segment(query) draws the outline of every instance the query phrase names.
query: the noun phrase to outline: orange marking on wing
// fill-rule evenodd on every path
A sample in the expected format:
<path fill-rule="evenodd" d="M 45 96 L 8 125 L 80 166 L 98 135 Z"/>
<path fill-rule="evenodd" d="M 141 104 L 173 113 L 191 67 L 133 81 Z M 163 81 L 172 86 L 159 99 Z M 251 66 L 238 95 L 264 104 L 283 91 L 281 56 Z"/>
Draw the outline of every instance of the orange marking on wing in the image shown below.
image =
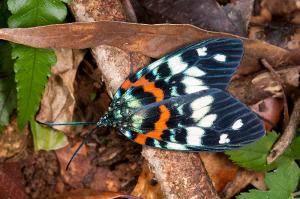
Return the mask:
<path fill-rule="evenodd" d="M 147 136 L 145 136 L 142 134 L 137 134 L 137 135 L 134 140 L 136 143 L 144 145 L 146 142 Z"/>
<path fill-rule="evenodd" d="M 164 94 L 163 90 L 160 89 L 156 87 L 154 82 L 149 82 L 145 77 L 141 77 L 141 78 L 137 80 L 137 81 L 133 83 L 128 79 L 122 84 L 121 88 L 122 88 L 126 90 L 131 87 L 135 86 L 137 87 L 139 86 L 143 86 L 145 92 L 147 92 L 152 93 L 155 97 L 157 102 L 162 101 L 164 98 Z"/>
<path fill-rule="evenodd" d="M 124 88 L 122 89 L 126 90 L 131 87 L 132 83 L 129 79 L 125 80 L 124 82 L 121 86 L 121 88 Z"/>
<path fill-rule="evenodd" d="M 167 123 L 170 118 L 170 112 L 166 106 L 164 105 L 159 106 L 159 107 L 161 114 L 159 119 L 155 124 L 155 128 L 154 130 L 149 132 L 145 134 L 143 134 L 147 137 L 155 138 L 156 139 L 161 140 L 161 135 L 163 134 L 163 130 L 164 130 L 168 128 L 166 123 Z"/>

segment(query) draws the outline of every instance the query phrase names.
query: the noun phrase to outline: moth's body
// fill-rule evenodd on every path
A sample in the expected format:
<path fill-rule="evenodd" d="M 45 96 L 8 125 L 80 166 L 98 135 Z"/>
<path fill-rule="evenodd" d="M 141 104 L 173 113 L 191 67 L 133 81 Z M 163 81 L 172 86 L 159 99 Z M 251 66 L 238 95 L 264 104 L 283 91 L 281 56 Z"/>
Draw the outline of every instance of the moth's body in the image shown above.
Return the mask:
<path fill-rule="evenodd" d="M 163 149 L 189 151 L 222 151 L 239 147 L 252 142 L 264 135 L 263 125 L 259 118 L 243 104 L 226 92 L 226 88 L 242 57 L 243 49 L 241 40 L 237 39 L 222 38 L 220 39 L 213 39 L 187 46 L 156 61 L 142 69 L 127 79 L 118 90 L 114 97 L 107 113 L 98 121 L 97 126 L 104 126 L 109 125 L 118 128 L 123 135 L 137 143 Z"/>

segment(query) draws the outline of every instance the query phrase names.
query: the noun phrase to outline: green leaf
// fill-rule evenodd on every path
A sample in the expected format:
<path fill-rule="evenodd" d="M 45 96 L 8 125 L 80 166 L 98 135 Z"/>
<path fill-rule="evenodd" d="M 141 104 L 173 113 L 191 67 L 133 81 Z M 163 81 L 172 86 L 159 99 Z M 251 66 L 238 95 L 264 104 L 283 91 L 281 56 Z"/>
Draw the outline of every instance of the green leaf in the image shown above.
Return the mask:
<path fill-rule="evenodd" d="M 11 114 L 16 107 L 16 86 L 14 80 L 13 65 L 13 61 L 11 58 L 11 46 L 6 42 L 2 42 L 1 40 L 0 45 L 0 129 L 1 129 L 6 125 L 9 123 L 9 119 Z"/>
<path fill-rule="evenodd" d="M 8 23 L 10 27 L 28 27 L 46 25 L 55 23 L 59 23 L 63 22 L 67 14 L 67 10 L 65 5 L 62 1 L 58 0 L 8 0 L 8 5 L 9 9 L 13 15 L 9 18 Z"/>
<path fill-rule="evenodd" d="M 71 3 L 72 0 L 60 0 L 63 2 L 67 4 Z"/>
<path fill-rule="evenodd" d="M 18 122 L 19 128 L 23 128 L 33 117 L 38 108 L 41 96 L 48 78 L 50 71 L 50 67 L 55 64 L 56 61 L 54 52 L 52 50 L 40 49 L 35 49 L 18 45 L 13 46 L 12 56 L 16 61 L 14 66 L 15 74 L 15 80 L 17 84 L 17 95 L 18 103 L 17 101 L 18 111 Z M 58 0 L 7 0 L 8 7 L 12 14 L 9 18 L 8 23 L 9 27 L 28 27 L 52 24 L 53 23 L 62 23 L 68 13 L 65 5 L 62 1 Z"/>
<path fill-rule="evenodd" d="M 13 61 L 11 58 L 11 47 L 7 42 L 1 41 L 0 42 L 0 132 L 2 132 L 2 128 L 6 125 L 8 124 L 10 116 L 13 111 L 16 107 L 16 86 L 14 80 L 13 65 Z M 5 0 L 4 1 L 0 1 L 0 28 L 5 27 L 7 27 L 7 20 L 10 15 L 10 14 L 7 8 L 7 1 Z"/>
<path fill-rule="evenodd" d="M 270 132 L 264 137 L 254 143 L 248 145 L 238 150 L 226 151 L 226 154 L 230 156 L 229 158 L 234 162 L 241 166 L 242 167 L 258 171 L 267 171 L 275 168 L 276 164 L 275 163 L 270 165 L 267 164 L 266 159 L 267 156 L 278 136 L 275 132 Z"/>
<path fill-rule="evenodd" d="M 68 141 L 66 136 L 65 136 L 63 132 L 56 131 L 51 128 L 47 128 L 42 126 L 33 120 L 30 123 L 32 134 L 33 134 L 34 146 L 35 151 L 41 150 L 45 150 L 47 151 L 51 150 L 55 150 L 63 147 L 67 145 L 68 145 Z"/>
<path fill-rule="evenodd" d="M 268 186 L 269 190 L 267 191 L 251 190 L 247 193 L 242 193 L 236 198 L 241 199 L 264 199 L 268 198 L 277 199 L 286 199 L 293 198 L 292 194 L 298 185 L 300 170 L 296 163 L 293 161 L 289 162 L 286 162 L 280 165 L 277 169 L 272 172 L 268 173 L 267 174 L 265 178 L 266 185 Z"/>
<path fill-rule="evenodd" d="M 270 165 L 267 164 L 266 159 L 273 145 L 279 136 L 274 132 L 269 132 L 266 136 L 254 143 L 248 145 L 238 150 L 226 151 L 226 154 L 230 156 L 229 158 L 236 163 L 242 167 L 253 170 L 258 171 L 268 171 L 273 169 L 277 167 L 281 164 L 285 162 L 290 162 L 296 159 L 300 159 L 300 136 L 296 137 L 291 144 L 281 156 L 274 162 Z"/>
<path fill-rule="evenodd" d="M 2 0 L 1 2 L 0 0 L 0 27 L 7 27 L 7 20 L 10 15 L 10 11 L 9 13 L 7 6 L 7 2 L 6 0 Z"/>
<path fill-rule="evenodd" d="M 32 119 L 39 106 L 41 96 L 43 92 L 45 85 L 47 82 L 47 78 L 50 74 L 50 67 L 55 64 L 56 60 L 55 54 L 52 50 L 42 49 L 36 49 L 20 45 L 16 45 L 13 50 L 12 57 L 16 59 L 15 66 L 15 78 L 17 85 L 17 92 L 18 100 L 17 105 L 19 114 L 18 115 L 18 124 L 21 129 Z"/>
<path fill-rule="evenodd" d="M 287 149 L 284 154 L 284 156 L 285 156 L 298 160 L 300 160 L 300 136 L 299 136 L 295 138 L 294 139 L 291 144 Z"/>

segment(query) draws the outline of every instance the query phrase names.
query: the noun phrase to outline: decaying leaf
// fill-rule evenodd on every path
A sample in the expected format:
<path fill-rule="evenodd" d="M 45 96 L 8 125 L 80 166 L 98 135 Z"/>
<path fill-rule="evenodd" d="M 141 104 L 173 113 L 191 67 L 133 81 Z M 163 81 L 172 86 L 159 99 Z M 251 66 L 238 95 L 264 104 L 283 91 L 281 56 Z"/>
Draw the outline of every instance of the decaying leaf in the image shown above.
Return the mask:
<path fill-rule="evenodd" d="M 68 162 L 76 149 L 79 145 L 81 143 L 78 143 L 71 148 L 67 146 L 61 149 L 55 151 L 56 154 L 60 165 L 60 172 L 64 182 L 70 185 L 75 188 L 83 188 L 83 179 L 88 173 L 90 169 L 91 171 L 92 165 L 91 167 L 90 161 L 87 156 L 87 147 L 85 146 L 82 147 L 77 156 L 72 162 L 68 170 L 66 172 L 66 167 Z"/>
<path fill-rule="evenodd" d="M 51 68 L 52 76 L 48 79 L 48 83 L 42 99 L 40 110 L 37 116 L 37 120 L 42 122 L 57 121 L 72 121 L 75 103 L 74 94 L 74 82 L 77 69 L 84 56 L 84 52 L 83 51 L 67 49 L 58 49 L 54 52 L 56 52 L 57 61 L 55 65 Z M 58 129 L 64 131 L 69 131 L 71 126 L 54 126 Z"/>
<path fill-rule="evenodd" d="M 17 163 L 6 163 L 0 166 L 0 199 L 5 199 L 9 198 L 18 199 L 28 199 L 29 197 L 25 194 L 24 180 L 22 176 L 20 163 L 16 162 Z"/>
<path fill-rule="evenodd" d="M 115 192 L 103 192 L 94 190 L 84 189 L 78 189 L 76 190 L 64 193 L 61 194 L 47 199 L 115 199 L 119 198 L 132 199 L 138 199 L 140 198 L 129 195 Z"/>
<path fill-rule="evenodd" d="M 282 92 L 283 92 L 280 84 L 277 80 L 273 78 L 271 73 L 269 72 L 265 72 L 256 76 L 252 81 L 253 84 L 258 88 L 267 92 L 269 92 L 274 96 L 282 97 Z M 285 68 L 276 71 L 280 76 L 281 82 L 282 80 L 286 87 L 289 87 L 298 88 L 300 84 L 299 81 L 300 66 L 294 66 L 292 67 Z M 293 89 L 291 88 L 286 88 L 289 89 Z"/>
<path fill-rule="evenodd" d="M 231 198 L 238 193 L 240 193 L 242 189 L 243 189 L 248 185 L 253 182 L 256 178 L 262 175 L 262 173 L 260 173 L 244 170 L 241 169 L 237 174 L 235 178 L 232 182 L 228 183 L 226 187 L 224 188 L 220 194 L 221 197 L 225 199 L 227 199 Z"/>
<path fill-rule="evenodd" d="M 103 44 L 117 47 L 130 52 L 139 52 L 150 57 L 157 58 L 185 44 L 214 37 L 236 37 L 236 36 L 224 33 L 211 32 L 200 29 L 190 25 L 173 25 L 168 24 L 158 25 L 151 25 L 106 21 L 98 21 L 100 22 L 82 23 L 77 23 L 57 25 L 51 25 L 47 26 L 23 29 L 19 28 L 13 29 L 0 29 L 0 39 L 2 39 L 34 47 L 43 48 L 71 48 L 78 49 L 94 47 Z M 262 57 L 275 63 L 273 65 L 277 66 L 288 61 L 287 58 L 289 52 L 281 48 L 255 40 L 249 40 L 241 37 L 244 41 L 245 52 L 242 67 L 246 67 L 245 73 L 249 73 L 255 71 L 260 67 L 259 61 Z"/>
<path fill-rule="evenodd" d="M 148 166 L 149 165 L 145 163 L 143 166 L 143 169 L 140 175 L 137 183 L 134 189 L 131 194 L 135 196 L 142 197 L 140 198 L 147 199 L 162 199 L 164 198 L 162 192 L 160 188 L 160 186 L 156 180 L 154 175 L 150 170 Z"/>
<path fill-rule="evenodd" d="M 88 147 L 84 146 L 77 156 L 72 162 L 68 170 L 66 170 L 66 166 L 68 162 L 80 143 L 78 143 L 71 148 L 67 147 L 55 151 L 57 155 L 60 165 L 60 171 L 64 182 L 74 188 L 80 188 L 89 187 L 95 190 L 102 191 L 109 191 L 116 192 L 120 190 L 120 184 L 119 180 L 108 168 L 104 167 L 96 167 L 91 164 L 92 157 L 88 155 Z"/>
<path fill-rule="evenodd" d="M 27 145 L 28 140 L 27 138 L 29 134 L 29 131 L 26 127 L 20 134 L 17 124 L 16 118 L 13 118 L 8 126 L 4 128 L 2 133 L 0 136 L 0 159 L 9 159 L 14 157 L 18 158 L 18 155 L 23 155 L 22 153 L 26 147 Z"/>
<path fill-rule="evenodd" d="M 149 15 L 143 20 L 147 23 L 166 23 L 191 24 L 204 29 L 238 34 L 241 35 L 243 31 L 238 24 L 231 20 L 224 9 L 214 0 L 192 0 L 188 1 L 182 0 L 178 0 L 175 2 L 172 0 L 163 0 L 159 1 L 147 0 L 143 0 L 136 3 L 140 3 L 143 8 L 145 8 L 144 12 L 145 12 Z M 138 11 L 139 9 L 135 9 Z"/>
<path fill-rule="evenodd" d="M 266 130 L 270 130 L 273 129 L 280 120 L 281 115 L 283 110 L 283 100 L 281 99 L 276 98 L 272 97 L 269 97 L 251 106 L 251 109 L 255 112 L 263 119 L 265 126 Z"/>
<path fill-rule="evenodd" d="M 199 154 L 204 164 L 209 176 L 210 177 L 215 188 L 217 192 L 221 192 L 227 184 L 233 180 L 237 174 L 239 170 L 239 167 L 231 162 L 227 157 L 226 155 L 219 153 L 208 153 L 204 152 Z"/>

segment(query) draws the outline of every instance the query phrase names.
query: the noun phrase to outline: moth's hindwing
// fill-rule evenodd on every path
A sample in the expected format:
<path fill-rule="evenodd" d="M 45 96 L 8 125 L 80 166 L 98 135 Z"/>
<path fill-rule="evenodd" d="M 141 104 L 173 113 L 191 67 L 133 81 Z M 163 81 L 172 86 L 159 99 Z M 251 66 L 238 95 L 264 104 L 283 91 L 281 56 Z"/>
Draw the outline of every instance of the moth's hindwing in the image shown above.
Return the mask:
<path fill-rule="evenodd" d="M 124 133 L 127 137 L 140 144 L 145 144 L 153 147 L 174 150 L 203 151 L 221 151 L 229 149 L 238 148 L 244 145 L 252 142 L 264 135 L 265 131 L 261 120 L 243 104 L 227 93 L 219 89 L 211 89 L 191 94 L 168 99 L 161 102 L 148 105 L 138 110 L 129 117 L 126 130 Z"/>

